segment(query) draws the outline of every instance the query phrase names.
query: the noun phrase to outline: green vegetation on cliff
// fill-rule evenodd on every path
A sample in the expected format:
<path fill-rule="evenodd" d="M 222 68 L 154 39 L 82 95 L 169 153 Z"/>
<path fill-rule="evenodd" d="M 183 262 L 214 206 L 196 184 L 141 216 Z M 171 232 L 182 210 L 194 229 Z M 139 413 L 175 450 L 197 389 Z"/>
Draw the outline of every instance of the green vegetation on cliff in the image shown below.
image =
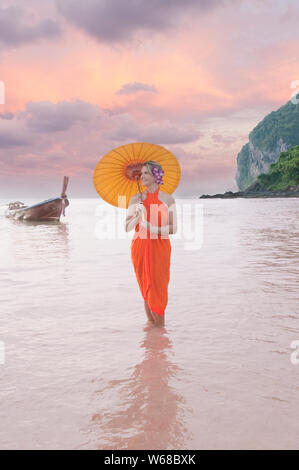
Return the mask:
<path fill-rule="evenodd" d="M 295 104 L 290 101 L 277 110 L 272 112 L 263 119 L 249 134 L 249 139 L 255 147 L 263 151 L 274 151 L 280 137 L 285 142 L 292 146 L 298 144 L 299 134 L 299 103 Z M 297 94 L 297 100 L 299 97 Z"/>
<path fill-rule="evenodd" d="M 279 158 L 277 162 L 270 165 L 269 173 L 263 173 L 258 176 L 257 181 L 264 187 L 269 190 L 281 190 L 285 189 L 290 186 L 294 186 L 299 185 L 299 144 L 286 151 L 280 153 Z"/>

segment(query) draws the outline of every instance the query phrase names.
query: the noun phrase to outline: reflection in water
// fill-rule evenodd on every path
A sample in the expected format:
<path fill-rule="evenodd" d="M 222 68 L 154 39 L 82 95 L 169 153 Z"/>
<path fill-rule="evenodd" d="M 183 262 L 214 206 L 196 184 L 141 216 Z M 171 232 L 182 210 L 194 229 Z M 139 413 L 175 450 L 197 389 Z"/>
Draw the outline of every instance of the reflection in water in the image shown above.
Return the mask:
<path fill-rule="evenodd" d="M 187 443 L 190 439 L 190 434 L 184 424 L 184 415 L 185 401 L 169 383 L 171 378 L 177 375 L 179 367 L 169 360 L 169 353 L 172 347 L 165 327 L 155 327 L 149 324 L 144 328 L 145 336 L 141 345 L 145 350 L 145 356 L 142 362 L 136 365 L 132 376 L 125 380 L 112 380 L 104 389 L 97 391 L 101 396 L 104 391 L 111 397 L 116 389 L 120 396 L 120 402 L 117 408 L 94 414 L 92 418 L 95 428 L 99 448 L 104 449 L 181 449 L 188 448 Z M 103 399 L 104 404 L 110 400 Z"/>
<path fill-rule="evenodd" d="M 54 262 L 59 258 L 64 258 L 69 257 L 69 248 L 68 244 L 69 240 L 69 228 L 67 223 L 57 222 L 12 221 L 10 222 L 15 223 L 18 230 L 12 232 L 12 236 L 15 237 L 12 244 L 13 253 L 16 261 L 30 258 L 32 262 L 37 261 L 38 263 L 43 262 L 48 263 L 52 261 Z"/>

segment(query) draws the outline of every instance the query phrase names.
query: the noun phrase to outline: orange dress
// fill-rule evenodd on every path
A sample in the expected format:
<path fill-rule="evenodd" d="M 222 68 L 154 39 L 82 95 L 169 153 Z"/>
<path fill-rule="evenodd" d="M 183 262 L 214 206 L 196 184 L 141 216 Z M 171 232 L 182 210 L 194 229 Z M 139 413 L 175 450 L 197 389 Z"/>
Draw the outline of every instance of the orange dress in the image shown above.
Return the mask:
<path fill-rule="evenodd" d="M 159 315 L 164 315 L 165 310 L 168 300 L 168 286 L 170 278 L 171 243 L 168 235 L 154 234 L 142 226 L 138 223 L 135 227 L 135 232 L 131 244 L 131 256 L 137 280 L 142 296 L 146 301 L 151 311 Z M 146 209 L 146 219 L 155 226 L 168 225 L 168 209 L 167 205 L 158 199 L 159 188 L 153 193 L 147 192 L 146 198 L 142 201 Z"/>

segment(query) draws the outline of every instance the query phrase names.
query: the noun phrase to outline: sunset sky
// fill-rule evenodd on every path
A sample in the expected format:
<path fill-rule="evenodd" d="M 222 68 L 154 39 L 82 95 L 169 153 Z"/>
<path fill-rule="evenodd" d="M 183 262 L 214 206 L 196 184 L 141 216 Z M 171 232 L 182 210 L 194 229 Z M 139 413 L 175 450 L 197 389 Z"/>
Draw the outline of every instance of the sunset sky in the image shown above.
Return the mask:
<path fill-rule="evenodd" d="M 163 145 L 177 157 L 182 169 L 182 178 L 174 197 L 196 197 L 202 194 L 237 190 L 235 179 L 237 154 L 248 140 L 248 134 L 264 116 L 287 102 L 292 94 L 291 83 L 299 78 L 299 2 L 295 0 L 222 0 L 42 0 L 0 0 L 0 81 L 5 85 L 4 104 L 0 104 L 0 198 L 53 197 L 59 194 L 64 174 L 71 177 L 68 193 L 70 197 L 97 197 L 92 181 L 93 170 L 101 157 L 111 149 L 130 142 L 149 142 Z"/>

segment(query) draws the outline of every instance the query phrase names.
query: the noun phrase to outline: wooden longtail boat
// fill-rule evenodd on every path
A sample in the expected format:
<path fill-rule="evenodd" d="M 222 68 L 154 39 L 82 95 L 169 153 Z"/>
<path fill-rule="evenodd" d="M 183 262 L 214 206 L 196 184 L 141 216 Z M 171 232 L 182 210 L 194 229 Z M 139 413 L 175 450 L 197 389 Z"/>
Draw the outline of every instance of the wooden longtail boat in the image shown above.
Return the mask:
<path fill-rule="evenodd" d="M 62 192 L 60 197 L 49 199 L 33 205 L 27 206 L 23 203 L 19 201 L 13 202 L 8 204 L 8 208 L 5 214 L 6 217 L 19 220 L 42 221 L 59 221 L 61 214 L 65 215 L 65 209 L 69 204 L 66 194 L 67 184 L 68 186 L 69 177 L 65 176 L 64 178 Z"/>

